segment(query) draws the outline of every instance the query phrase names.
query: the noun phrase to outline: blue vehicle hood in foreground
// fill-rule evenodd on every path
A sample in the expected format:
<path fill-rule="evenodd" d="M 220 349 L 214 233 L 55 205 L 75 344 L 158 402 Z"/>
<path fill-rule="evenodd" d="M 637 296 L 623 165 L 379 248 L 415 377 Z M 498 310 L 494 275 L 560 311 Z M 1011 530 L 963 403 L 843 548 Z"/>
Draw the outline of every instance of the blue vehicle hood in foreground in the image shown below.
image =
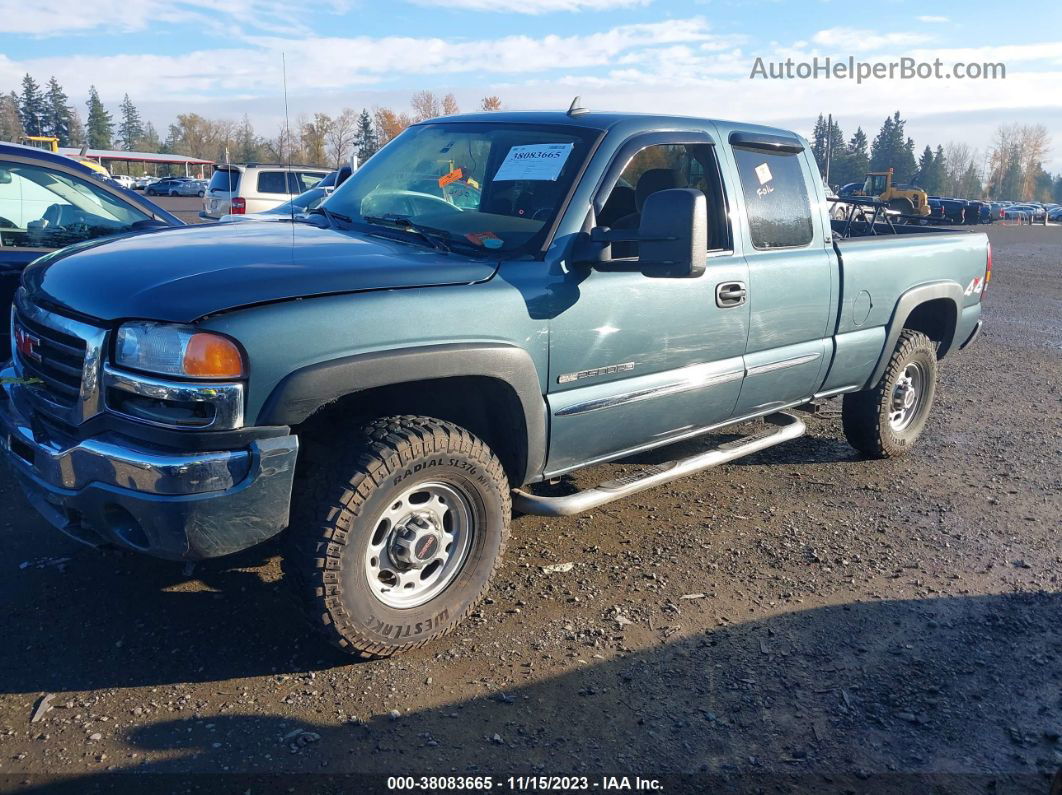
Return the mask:
<path fill-rule="evenodd" d="M 124 238 L 44 257 L 26 270 L 22 281 L 32 296 L 104 321 L 132 318 L 187 323 L 212 314 L 251 305 L 304 297 L 357 291 L 475 283 L 491 278 L 498 263 L 448 254 L 412 244 L 284 220 L 183 227 Z"/>

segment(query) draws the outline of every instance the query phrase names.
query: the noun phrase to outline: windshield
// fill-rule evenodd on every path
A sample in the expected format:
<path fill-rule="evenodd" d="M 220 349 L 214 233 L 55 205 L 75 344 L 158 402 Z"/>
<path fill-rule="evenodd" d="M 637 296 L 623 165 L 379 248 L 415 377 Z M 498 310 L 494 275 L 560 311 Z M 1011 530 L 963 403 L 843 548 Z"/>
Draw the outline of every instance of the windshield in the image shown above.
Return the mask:
<path fill-rule="evenodd" d="M 391 224 L 402 236 L 415 237 L 394 222 L 408 222 L 467 247 L 509 252 L 541 246 L 598 131 L 568 126 L 517 124 L 443 122 L 410 127 L 357 171 L 330 196 L 324 208 L 378 232 Z"/>
<path fill-rule="evenodd" d="M 0 169 L 0 247 L 56 248 L 84 240 L 131 231 L 137 224 L 151 220 L 148 215 L 121 200 L 100 186 L 64 173 L 33 165 L 6 162 Z"/>

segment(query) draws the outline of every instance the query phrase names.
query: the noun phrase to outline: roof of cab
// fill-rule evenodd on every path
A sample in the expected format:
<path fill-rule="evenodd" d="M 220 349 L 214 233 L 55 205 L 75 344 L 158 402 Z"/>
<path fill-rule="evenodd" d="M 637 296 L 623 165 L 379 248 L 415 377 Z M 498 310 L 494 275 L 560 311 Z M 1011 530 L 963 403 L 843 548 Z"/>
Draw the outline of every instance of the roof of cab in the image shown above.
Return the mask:
<path fill-rule="evenodd" d="M 462 114 L 425 120 L 418 124 L 428 124 L 438 122 L 483 122 L 535 124 L 564 126 L 568 125 L 606 131 L 618 126 L 672 129 L 688 129 L 699 123 L 708 122 L 727 129 L 738 129 L 791 137 L 797 137 L 793 131 L 764 125 L 688 116 L 587 110 L 571 115 L 563 111 L 494 111 Z"/>
<path fill-rule="evenodd" d="M 9 157 L 19 157 L 34 160 L 43 164 L 49 164 L 61 167 L 95 180 L 99 180 L 100 174 L 84 165 L 72 157 L 47 151 L 34 147 L 8 142 L 0 142 L 0 158 Z M 170 225 L 184 225 L 183 221 L 171 213 L 119 184 L 115 183 L 110 188 L 122 193 L 130 203 L 147 210 L 156 217 L 165 219 Z"/>
<path fill-rule="evenodd" d="M 96 172 L 69 156 L 50 152 L 42 149 L 10 142 L 0 142 L 0 155 L 16 156 L 37 159 L 44 162 L 67 167 L 71 167 L 92 177 Z"/>

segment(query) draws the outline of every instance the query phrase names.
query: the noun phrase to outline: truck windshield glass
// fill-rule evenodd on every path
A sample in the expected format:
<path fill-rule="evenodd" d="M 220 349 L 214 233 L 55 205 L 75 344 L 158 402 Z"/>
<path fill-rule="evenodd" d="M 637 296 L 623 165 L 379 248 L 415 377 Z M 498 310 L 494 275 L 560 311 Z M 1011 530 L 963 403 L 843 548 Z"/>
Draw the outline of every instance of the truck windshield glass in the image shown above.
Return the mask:
<path fill-rule="evenodd" d="M 523 124 L 441 122 L 411 127 L 358 170 L 323 204 L 326 209 L 377 231 L 386 223 L 400 234 L 415 238 L 407 223 L 443 236 L 450 242 L 487 251 L 528 251 L 541 245 L 598 131 L 568 126 L 555 127 Z"/>

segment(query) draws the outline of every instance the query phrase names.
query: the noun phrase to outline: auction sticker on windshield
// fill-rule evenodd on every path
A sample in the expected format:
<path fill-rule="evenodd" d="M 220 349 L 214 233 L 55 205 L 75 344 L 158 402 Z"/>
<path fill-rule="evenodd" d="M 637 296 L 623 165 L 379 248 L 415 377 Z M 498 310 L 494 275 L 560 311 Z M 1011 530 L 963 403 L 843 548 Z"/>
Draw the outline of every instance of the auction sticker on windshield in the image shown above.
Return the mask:
<path fill-rule="evenodd" d="M 542 144 L 515 146 L 511 148 L 494 177 L 494 181 L 556 181 L 573 148 L 573 142 L 563 144 Z"/>

